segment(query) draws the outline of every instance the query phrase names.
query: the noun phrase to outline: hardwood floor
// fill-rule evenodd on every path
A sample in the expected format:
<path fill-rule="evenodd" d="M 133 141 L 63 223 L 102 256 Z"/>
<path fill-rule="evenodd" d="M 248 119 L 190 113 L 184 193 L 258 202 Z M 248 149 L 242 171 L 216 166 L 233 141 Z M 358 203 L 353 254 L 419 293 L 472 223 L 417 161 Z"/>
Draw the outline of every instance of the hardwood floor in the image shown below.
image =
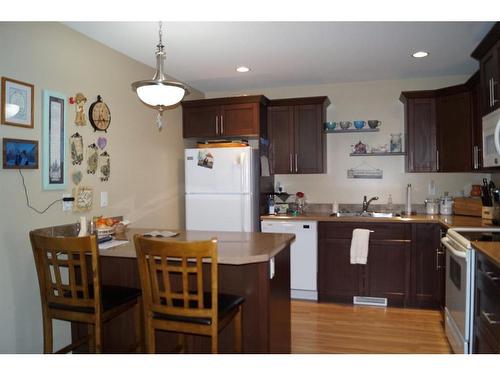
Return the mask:
<path fill-rule="evenodd" d="M 441 313 L 434 310 L 391 308 L 346 305 L 329 303 L 321 303 L 292 300 L 291 306 L 292 316 L 292 353 L 296 354 L 303 353 L 313 354 L 328 353 L 360 354 L 371 353 L 420 353 L 424 354 L 437 353 L 451 353 L 444 331 Z"/>

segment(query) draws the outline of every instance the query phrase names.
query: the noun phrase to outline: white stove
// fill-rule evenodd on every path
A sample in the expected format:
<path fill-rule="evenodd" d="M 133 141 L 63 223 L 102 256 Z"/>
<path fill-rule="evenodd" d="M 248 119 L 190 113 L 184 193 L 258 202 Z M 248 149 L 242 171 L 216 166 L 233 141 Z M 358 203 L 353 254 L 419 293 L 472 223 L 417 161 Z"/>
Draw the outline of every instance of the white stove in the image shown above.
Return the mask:
<path fill-rule="evenodd" d="M 468 227 L 448 229 L 446 236 L 440 240 L 446 249 L 446 293 L 445 316 L 445 331 L 453 351 L 457 354 L 465 354 L 472 353 L 474 304 L 475 254 L 470 241 L 500 241 L 500 228 Z"/>

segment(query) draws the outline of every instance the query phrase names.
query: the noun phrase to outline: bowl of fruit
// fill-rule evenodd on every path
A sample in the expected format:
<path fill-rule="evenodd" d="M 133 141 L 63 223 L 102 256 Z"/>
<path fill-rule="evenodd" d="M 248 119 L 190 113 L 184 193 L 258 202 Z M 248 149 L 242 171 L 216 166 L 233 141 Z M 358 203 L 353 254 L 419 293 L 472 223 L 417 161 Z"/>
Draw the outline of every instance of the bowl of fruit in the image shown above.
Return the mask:
<path fill-rule="evenodd" d="M 119 222 L 120 221 L 112 218 L 105 218 L 101 216 L 102 217 L 98 217 L 95 221 L 96 225 L 96 229 L 98 237 L 102 237 L 111 235 L 115 233 L 115 227 Z"/>

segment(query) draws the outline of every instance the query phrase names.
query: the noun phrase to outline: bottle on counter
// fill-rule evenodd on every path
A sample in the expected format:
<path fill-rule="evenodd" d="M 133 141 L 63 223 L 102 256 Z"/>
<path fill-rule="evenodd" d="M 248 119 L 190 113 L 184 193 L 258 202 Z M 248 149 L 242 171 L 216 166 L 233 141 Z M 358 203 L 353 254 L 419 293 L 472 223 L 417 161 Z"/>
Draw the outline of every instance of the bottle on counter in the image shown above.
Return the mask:
<path fill-rule="evenodd" d="M 268 213 L 271 215 L 275 215 L 275 204 L 274 197 L 273 195 L 269 195 L 268 200 Z"/>
<path fill-rule="evenodd" d="M 387 201 L 387 208 L 388 212 L 393 212 L 394 208 L 393 203 L 392 196 L 390 193 Z"/>

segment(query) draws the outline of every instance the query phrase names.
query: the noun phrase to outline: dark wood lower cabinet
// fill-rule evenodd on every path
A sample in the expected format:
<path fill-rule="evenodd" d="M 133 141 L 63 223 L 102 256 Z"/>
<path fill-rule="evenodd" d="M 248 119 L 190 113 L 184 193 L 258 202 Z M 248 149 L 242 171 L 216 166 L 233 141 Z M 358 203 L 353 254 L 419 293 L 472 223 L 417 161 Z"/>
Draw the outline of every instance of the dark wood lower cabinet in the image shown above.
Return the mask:
<path fill-rule="evenodd" d="M 440 252 L 440 228 L 438 224 L 367 223 L 319 222 L 318 270 L 318 300 L 345 303 L 352 303 L 354 296 L 361 296 L 387 298 L 388 305 L 395 306 L 437 308 L 441 307 L 444 300 L 444 268 L 444 258 Z M 371 230 L 367 265 L 350 264 L 350 248 L 352 231 L 358 227 Z"/>

